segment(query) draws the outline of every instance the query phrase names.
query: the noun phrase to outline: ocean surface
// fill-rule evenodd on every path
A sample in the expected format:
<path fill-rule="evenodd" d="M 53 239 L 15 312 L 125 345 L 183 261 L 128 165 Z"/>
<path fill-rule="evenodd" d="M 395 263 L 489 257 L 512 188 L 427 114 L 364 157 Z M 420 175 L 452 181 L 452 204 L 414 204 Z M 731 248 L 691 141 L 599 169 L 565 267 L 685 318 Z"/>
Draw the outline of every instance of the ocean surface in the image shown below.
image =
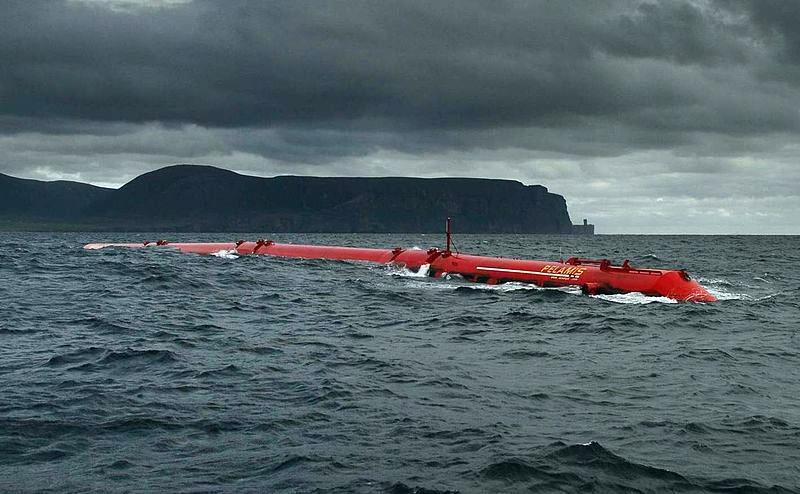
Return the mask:
<path fill-rule="evenodd" d="M 485 287 L 453 279 L 432 280 L 402 269 L 351 262 L 182 254 L 166 249 L 83 251 L 82 244 L 97 241 L 257 239 L 259 234 L 195 234 L 1 233 L 0 238 L 0 492 L 340 492 L 344 493 L 519 492 L 800 492 L 800 237 L 456 235 L 456 245 L 464 252 L 548 260 L 571 256 L 604 257 L 648 267 L 684 268 L 721 299 L 713 304 L 676 303 L 635 294 L 591 297 L 570 290 L 540 289 L 518 284 Z M 273 235 L 279 241 L 386 247 L 441 246 L 440 235 L 318 235 Z"/>

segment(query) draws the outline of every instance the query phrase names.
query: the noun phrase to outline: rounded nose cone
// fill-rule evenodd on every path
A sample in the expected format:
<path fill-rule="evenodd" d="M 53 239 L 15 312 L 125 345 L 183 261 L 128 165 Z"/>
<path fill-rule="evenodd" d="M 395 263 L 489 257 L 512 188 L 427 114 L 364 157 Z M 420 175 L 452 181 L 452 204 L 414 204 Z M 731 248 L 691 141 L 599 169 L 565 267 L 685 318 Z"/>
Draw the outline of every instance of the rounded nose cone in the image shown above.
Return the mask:
<path fill-rule="evenodd" d="M 684 273 L 677 271 L 672 271 L 664 274 L 656 285 L 657 291 L 662 295 L 679 301 L 696 302 L 713 302 L 717 300 L 707 289 L 695 281 L 690 279 Z"/>
<path fill-rule="evenodd" d="M 718 299 L 713 295 L 704 287 L 695 281 L 691 281 L 687 283 L 692 286 L 689 292 L 683 300 L 687 301 L 696 302 L 714 302 Z"/>

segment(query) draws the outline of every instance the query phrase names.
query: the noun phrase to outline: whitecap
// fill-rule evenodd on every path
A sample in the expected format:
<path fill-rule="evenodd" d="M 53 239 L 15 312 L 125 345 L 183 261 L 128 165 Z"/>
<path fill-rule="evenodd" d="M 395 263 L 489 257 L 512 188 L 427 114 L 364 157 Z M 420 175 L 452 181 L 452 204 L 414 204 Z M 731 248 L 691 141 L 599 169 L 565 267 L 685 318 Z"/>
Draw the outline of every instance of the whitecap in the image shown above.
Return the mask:
<path fill-rule="evenodd" d="M 477 290 L 507 292 L 524 291 L 556 291 L 573 295 L 582 295 L 581 287 L 575 285 L 571 285 L 559 287 L 549 287 L 545 288 L 531 283 L 513 282 L 492 285 L 480 283 L 472 283 L 461 285 L 455 287 Z"/>
<path fill-rule="evenodd" d="M 666 297 L 657 296 L 648 296 L 640 292 L 629 292 L 631 293 L 615 294 L 605 294 L 591 295 L 591 297 L 616 303 L 625 304 L 645 304 L 656 303 L 673 304 L 678 303 L 677 300 Z"/>
<path fill-rule="evenodd" d="M 545 289 L 536 285 L 528 283 L 510 282 L 506 283 L 492 285 L 479 283 L 471 283 L 468 285 L 462 285 L 467 288 L 477 290 L 509 292 L 524 290 L 545 290 Z"/>
<path fill-rule="evenodd" d="M 725 290 L 721 288 L 709 287 L 707 285 L 706 290 L 710 293 L 719 301 L 736 300 L 754 300 L 754 297 L 748 294 L 742 293 L 736 293 Z"/>
<path fill-rule="evenodd" d="M 395 276 L 411 278 L 424 278 L 429 276 L 430 264 L 425 264 L 421 265 L 417 271 L 412 270 L 402 265 L 391 264 L 387 266 L 388 274 Z"/>
<path fill-rule="evenodd" d="M 236 250 L 222 250 L 215 252 L 211 253 L 211 255 L 217 257 L 225 259 L 238 259 L 239 256 Z"/>

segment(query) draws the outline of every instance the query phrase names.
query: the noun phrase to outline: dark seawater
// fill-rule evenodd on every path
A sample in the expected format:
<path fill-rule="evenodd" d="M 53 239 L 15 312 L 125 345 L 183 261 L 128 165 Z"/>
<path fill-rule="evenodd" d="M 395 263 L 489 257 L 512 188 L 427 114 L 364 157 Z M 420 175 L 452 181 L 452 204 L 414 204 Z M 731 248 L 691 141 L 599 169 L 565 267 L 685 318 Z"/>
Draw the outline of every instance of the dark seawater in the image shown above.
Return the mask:
<path fill-rule="evenodd" d="M 723 300 L 713 304 L 679 304 L 637 295 L 590 297 L 568 291 L 531 289 L 523 285 L 485 286 L 416 277 L 403 270 L 358 263 L 252 257 L 231 258 L 180 254 L 166 249 L 82 251 L 84 242 L 146 239 L 142 234 L 0 234 L 0 492 L 317 492 L 398 493 L 451 491 L 470 492 L 800 492 L 800 237 L 606 236 L 456 236 L 457 245 L 465 252 L 548 259 L 572 255 L 608 257 L 650 267 L 684 267 Z M 439 235 L 280 235 L 275 240 L 369 246 L 433 246 L 442 243 Z M 260 235 L 159 235 L 149 240 L 236 240 Z"/>

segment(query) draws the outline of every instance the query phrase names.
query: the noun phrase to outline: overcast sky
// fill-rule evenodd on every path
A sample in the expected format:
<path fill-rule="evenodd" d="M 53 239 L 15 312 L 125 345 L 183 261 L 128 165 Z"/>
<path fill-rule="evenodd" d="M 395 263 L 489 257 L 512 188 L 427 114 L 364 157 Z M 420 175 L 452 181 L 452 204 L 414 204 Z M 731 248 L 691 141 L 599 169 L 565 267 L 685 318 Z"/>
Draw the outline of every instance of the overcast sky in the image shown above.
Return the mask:
<path fill-rule="evenodd" d="M 787 0 L 544 1 L 420 1 L 54 0 L 3 0 L 0 4 L 0 172 L 24 178 L 77 180 L 115 187 L 144 172 L 174 163 L 203 163 L 254 175 L 461 176 L 515 179 L 527 184 L 541 184 L 566 197 L 574 223 L 587 216 L 600 233 L 800 233 L 800 2 Z"/>

